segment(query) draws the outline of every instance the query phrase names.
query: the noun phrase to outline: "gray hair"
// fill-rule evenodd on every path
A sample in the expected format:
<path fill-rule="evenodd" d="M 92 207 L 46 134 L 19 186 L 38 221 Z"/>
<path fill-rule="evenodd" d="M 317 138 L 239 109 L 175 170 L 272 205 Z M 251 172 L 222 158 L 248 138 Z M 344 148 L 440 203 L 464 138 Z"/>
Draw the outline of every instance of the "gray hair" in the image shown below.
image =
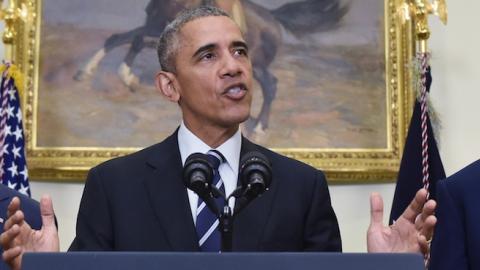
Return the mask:
<path fill-rule="evenodd" d="M 157 48 L 157 52 L 161 69 L 164 71 L 175 73 L 176 69 L 175 64 L 175 59 L 179 46 L 179 39 L 178 35 L 181 29 L 185 24 L 198 18 L 214 16 L 221 16 L 230 17 L 228 13 L 216 7 L 210 6 L 200 6 L 196 8 L 183 10 L 177 15 L 175 19 L 166 26 L 159 39 Z"/>

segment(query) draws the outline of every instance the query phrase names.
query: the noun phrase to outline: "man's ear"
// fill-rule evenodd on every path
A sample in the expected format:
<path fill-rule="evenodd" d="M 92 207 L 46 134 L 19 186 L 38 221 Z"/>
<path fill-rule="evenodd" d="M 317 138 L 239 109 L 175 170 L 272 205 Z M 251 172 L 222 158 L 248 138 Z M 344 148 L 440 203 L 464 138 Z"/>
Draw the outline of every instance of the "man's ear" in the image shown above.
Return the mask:
<path fill-rule="evenodd" d="M 180 93 L 178 87 L 179 87 L 176 83 L 176 78 L 174 74 L 169 72 L 161 71 L 159 72 L 158 72 L 155 78 L 155 84 L 158 91 L 168 99 L 173 102 L 178 103 L 178 102 L 180 98 Z"/>

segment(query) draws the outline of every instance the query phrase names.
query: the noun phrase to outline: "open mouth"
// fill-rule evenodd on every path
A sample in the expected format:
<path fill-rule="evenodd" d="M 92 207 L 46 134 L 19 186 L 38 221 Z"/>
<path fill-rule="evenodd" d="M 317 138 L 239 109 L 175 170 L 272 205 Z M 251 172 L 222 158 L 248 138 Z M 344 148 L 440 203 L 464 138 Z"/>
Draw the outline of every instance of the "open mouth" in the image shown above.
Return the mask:
<path fill-rule="evenodd" d="M 247 88 L 245 84 L 241 83 L 239 84 L 237 84 L 230 86 L 224 90 L 223 95 L 229 97 L 227 98 L 236 99 L 240 99 L 244 97 L 247 91 Z"/>

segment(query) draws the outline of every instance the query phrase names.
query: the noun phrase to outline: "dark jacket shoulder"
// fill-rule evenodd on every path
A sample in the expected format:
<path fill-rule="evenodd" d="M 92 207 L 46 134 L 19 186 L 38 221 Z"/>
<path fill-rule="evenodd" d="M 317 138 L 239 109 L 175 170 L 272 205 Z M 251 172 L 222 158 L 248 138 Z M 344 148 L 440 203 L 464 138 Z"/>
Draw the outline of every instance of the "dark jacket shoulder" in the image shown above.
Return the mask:
<path fill-rule="evenodd" d="M 13 190 L 5 186 L 0 184 L 0 217 L 6 220 L 7 213 L 7 209 L 10 202 L 14 197 L 18 197 L 20 199 L 22 212 L 24 212 L 26 221 L 33 227 L 31 228 L 40 229 L 41 227 L 41 220 L 39 204 L 37 201 L 26 196 L 15 190 Z M 3 226 L 1 226 L 1 231 L 3 231 Z"/>
<path fill-rule="evenodd" d="M 440 181 L 439 185 L 446 185 L 448 189 L 454 193 L 458 193 L 471 192 L 471 189 L 476 186 L 480 188 L 480 160 L 477 160 L 444 180 Z"/>
<path fill-rule="evenodd" d="M 119 179 L 128 179 L 124 176 L 134 177 L 142 174 L 146 167 L 153 169 L 157 167 L 166 160 L 173 159 L 177 159 L 176 161 L 181 162 L 180 156 L 178 148 L 177 134 L 176 132 L 168 137 L 162 142 L 155 144 L 133 153 L 106 161 L 94 167 L 90 171 L 88 175 L 97 174 L 107 181 L 116 181 Z"/>

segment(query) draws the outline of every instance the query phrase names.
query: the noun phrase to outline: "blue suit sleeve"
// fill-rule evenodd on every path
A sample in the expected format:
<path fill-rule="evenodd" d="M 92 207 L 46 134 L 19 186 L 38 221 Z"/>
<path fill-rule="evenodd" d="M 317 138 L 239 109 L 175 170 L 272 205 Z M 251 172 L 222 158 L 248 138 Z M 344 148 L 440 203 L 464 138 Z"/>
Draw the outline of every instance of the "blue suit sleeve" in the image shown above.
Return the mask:
<path fill-rule="evenodd" d="M 466 245 L 465 227 L 463 213 L 460 202 L 454 199 L 447 186 L 447 181 L 444 180 L 437 183 L 437 195 L 438 205 L 436 213 L 438 220 L 435 230 L 431 250 L 430 270 L 448 270 L 452 269 L 461 270 L 465 270 L 469 269 Z"/>

